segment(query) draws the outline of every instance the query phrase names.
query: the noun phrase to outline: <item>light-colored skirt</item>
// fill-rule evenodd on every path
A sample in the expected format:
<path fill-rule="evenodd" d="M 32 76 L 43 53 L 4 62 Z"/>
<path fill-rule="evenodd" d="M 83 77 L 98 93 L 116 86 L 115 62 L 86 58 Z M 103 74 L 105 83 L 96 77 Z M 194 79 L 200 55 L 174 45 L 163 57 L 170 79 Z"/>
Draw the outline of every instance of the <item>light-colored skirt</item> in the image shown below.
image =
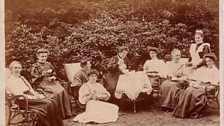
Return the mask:
<path fill-rule="evenodd" d="M 96 123 L 104 123 L 113 122 L 117 121 L 118 117 L 118 110 L 119 110 L 118 106 L 113 104 L 101 101 L 93 100 L 91 100 L 87 102 L 86 106 L 86 110 L 85 112 L 78 115 L 73 119 L 73 121 L 77 121 L 83 123 L 95 122 Z"/>

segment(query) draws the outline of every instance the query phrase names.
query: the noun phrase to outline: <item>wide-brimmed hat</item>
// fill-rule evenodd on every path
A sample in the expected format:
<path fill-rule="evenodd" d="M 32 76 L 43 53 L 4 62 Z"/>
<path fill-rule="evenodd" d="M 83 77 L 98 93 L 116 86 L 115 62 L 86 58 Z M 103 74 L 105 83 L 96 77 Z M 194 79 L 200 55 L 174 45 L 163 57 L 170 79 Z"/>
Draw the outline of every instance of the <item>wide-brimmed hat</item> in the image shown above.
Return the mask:
<path fill-rule="evenodd" d="M 203 58 L 206 59 L 204 58 L 209 58 L 213 60 L 214 61 L 218 60 L 217 59 L 216 55 L 214 54 L 216 53 L 208 53 L 204 55 Z"/>

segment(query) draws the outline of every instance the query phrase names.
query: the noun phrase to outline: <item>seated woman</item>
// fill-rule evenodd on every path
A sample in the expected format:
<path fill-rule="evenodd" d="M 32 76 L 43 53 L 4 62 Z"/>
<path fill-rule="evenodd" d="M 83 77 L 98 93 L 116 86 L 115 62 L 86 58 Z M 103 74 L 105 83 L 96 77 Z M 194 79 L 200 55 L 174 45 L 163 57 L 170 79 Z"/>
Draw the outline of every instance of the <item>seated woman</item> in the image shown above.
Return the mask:
<path fill-rule="evenodd" d="M 206 64 L 206 66 L 198 68 L 193 74 L 191 77 L 188 77 L 191 79 L 190 86 L 180 95 L 178 104 L 177 105 L 174 110 L 173 115 L 177 117 L 184 118 L 199 118 L 202 111 L 206 107 L 207 99 L 206 94 L 214 89 L 214 85 L 217 85 L 219 81 L 219 71 L 214 64 L 215 60 L 216 62 L 216 57 L 214 53 L 209 53 L 204 55 L 204 59 Z"/>
<path fill-rule="evenodd" d="M 104 102 L 105 101 L 109 99 L 110 95 L 110 93 L 104 88 L 102 84 L 95 82 L 97 81 L 98 71 L 97 71 L 93 69 L 87 75 L 89 79 L 89 81 L 81 86 L 80 90 L 79 91 L 79 100 L 82 104 L 86 104 L 86 110 L 84 113 L 80 114 L 73 119 L 73 121 L 76 121 L 84 123 L 92 122 L 99 123 L 114 122 L 117 120 L 118 116 L 118 109 L 119 109 L 116 105 Z"/>
<path fill-rule="evenodd" d="M 38 88 L 40 88 L 44 90 L 47 96 L 48 97 L 52 98 L 53 97 L 55 101 L 56 101 L 61 112 L 63 118 L 72 116 L 70 100 L 68 95 L 64 88 L 62 87 L 58 81 L 56 81 L 56 74 L 54 69 L 51 63 L 47 62 L 47 60 L 49 52 L 47 49 L 40 49 L 37 51 L 37 55 L 38 61 L 31 66 L 31 72 L 32 82 L 34 83 L 38 83 L 37 89 Z"/>
<path fill-rule="evenodd" d="M 153 47 L 150 47 L 148 50 L 149 54 L 151 59 L 146 61 L 144 65 L 143 64 L 143 69 L 146 74 L 148 75 L 150 82 L 153 88 L 154 87 L 158 87 L 159 85 L 159 83 L 160 77 L 165 78 L 164 69 L 165 65 L 164 61 L 157 58 L 157 54 L 158 52 L 157 48 Z"/>
<path fill-rule="evenodd" d="M 74 78 L 73 76 L 73 81 L 71 85 L 71 88 L 73 97 L 78 98 L 78 93 L 80 88 L 83 84 L 88 82 L 88 79 L 87 74 L 90 70 L 91 68 L 91 64 L 89 60 L 81 60 L 80 65 L 82 69 L 81 69 L 75 73 Z M 85 108 L 86 107 L 80 104 L 78 104 L 77 109 L 76 111 L 79 112 L 83 112 Z"/>
<path fill-rule="evenodd" d="M 13 61 L 9 66 L 11 73 L 11 74 L 6 81 L 6 91 L 11 94 L 15 96 L 16 95 L 24 95 L 28 100 L 28 107 L 34 109 L 38 116 L 37 126 L 62 126 L 64 125 L 62 119 L 58 110 L 58 107 L 54 100 L 46 98 L 45 97 L 45 96 L 34 91 L 29 82 L 22 76 L 20 76 L 20 73 L 22 69 L 22 67 L 21 63 L 17 61 Z M 18 102 L 18 103 L 21 107 L 24 106 L 24 101 L 23 103 L 21 98 Z"/>
<path fill-rule="evenodd" d="M 188 84 L 187 81 L 185 81 L 187 78 L 185 74 L 184 75 L 185 64 L 180 61 L 181 55 L 181 54 L 180 50 L 176 49 L 173 49 L 171 53 L 172 59 L 172 61 L 166 63 L 166 70 L 168 78 L 164 81 L 162 82 L 161 86 L 162 100 L 162 104 L 161 106 L 163 110 L 172 111 L 175 107 L 178 101 L 179 96 L 184 90 Z"/>

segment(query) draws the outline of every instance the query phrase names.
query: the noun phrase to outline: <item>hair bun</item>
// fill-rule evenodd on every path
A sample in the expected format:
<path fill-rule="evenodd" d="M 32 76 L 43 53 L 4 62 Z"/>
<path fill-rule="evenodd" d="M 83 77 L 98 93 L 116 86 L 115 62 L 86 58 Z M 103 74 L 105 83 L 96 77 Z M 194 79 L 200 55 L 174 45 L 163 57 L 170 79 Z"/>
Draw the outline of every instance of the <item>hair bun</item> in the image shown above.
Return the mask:
<path fill-rule="evenodd" d="M 203 31 L 201 30 L 196 30 L 195 33 L 198 34 L 196 33 L 203 34 Z"/>

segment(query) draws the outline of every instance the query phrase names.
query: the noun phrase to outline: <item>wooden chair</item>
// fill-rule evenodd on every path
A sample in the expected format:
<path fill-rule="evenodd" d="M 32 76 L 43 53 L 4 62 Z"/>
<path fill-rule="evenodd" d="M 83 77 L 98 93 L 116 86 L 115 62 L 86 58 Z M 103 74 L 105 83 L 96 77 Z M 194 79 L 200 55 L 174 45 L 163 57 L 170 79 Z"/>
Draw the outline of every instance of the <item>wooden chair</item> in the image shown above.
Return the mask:
<path fill-rule="evenodd" d="M 220 86 L 218 85 L 214 85 L 214 89 L 212 91 L 208 92 L 206 90 L 206 93 L 205 93 L 208 100 L 212 100 L 216 102 L 219 109 L 220 105 L 220 101 L 219 97 L 220 93 Z M 210 106 L 209 102 L 207 102 L 207 106 L 209 107 L 213 107 L 211 106 Z"/>
<path fill-rule="evenodd" d="M 8 93 L 6 91 L 5 95 L 6 94 L 5 96 L 8 108 L 8 113 L 9 113 L 8 117 L 7 126 L 13 125 L 17 124 L 22 123 L 22 126 L 25 124 L 29 125 L 30 126 L 35 126 L 38 118 L 37 114 L 36 114 L 34 109 L 30 109 L 28 106 L 28 99 L 23 95 L 12 96 Z M 18 104 L 17 104 L 19 100 L 20 100 L 23 99 L 22 101 L 22 103 L 23 101 L 25 106 L 22 107 Z"/>
<path fill-rule="evenodd" d="M 73 103 L 75 103 L 77 107 L 78 105 L 79 107 L 78 95 L 74 95 L 74 94 L 78 94 L 78 92 L 73 92 L 75 91 L 71 89 L 74 88 L 76 88 L 71 85 L 73 81 L 74 77 L 74 76 L 76 73 L 77 72 L 81 69 L 80 63 L 66 63 L 65 65 L 64 63 L 64 68 L 69 81 L 68 88 L 68 92 L 72 92 L 71 93 L 74 99 L 72 102 Z"/>

